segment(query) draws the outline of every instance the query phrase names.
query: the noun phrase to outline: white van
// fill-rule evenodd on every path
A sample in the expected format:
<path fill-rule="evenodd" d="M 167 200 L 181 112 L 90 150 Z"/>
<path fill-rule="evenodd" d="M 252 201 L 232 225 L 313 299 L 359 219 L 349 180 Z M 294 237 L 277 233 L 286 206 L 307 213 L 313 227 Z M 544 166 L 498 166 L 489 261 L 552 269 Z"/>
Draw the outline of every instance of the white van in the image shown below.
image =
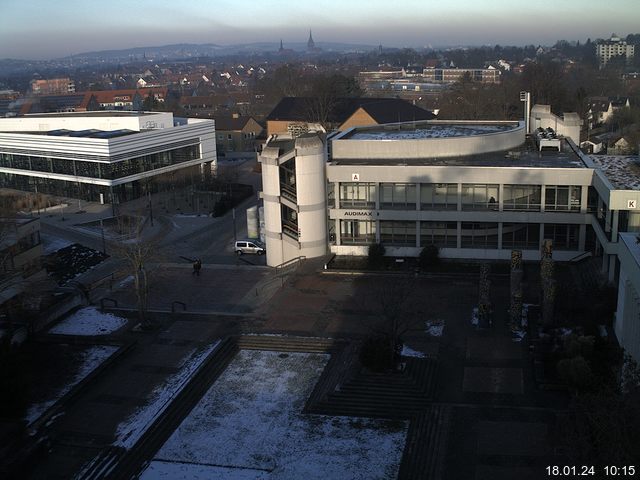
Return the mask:
<path fill-rule="evenodd" d="M 250 254 L 254 254 L 261 255 L 266 253 L 266 249 L 262 244 L 255 240 L 237 240 L 235 243 L 234 249 L 237 255 L 241 255 L 246 253 Z"/>

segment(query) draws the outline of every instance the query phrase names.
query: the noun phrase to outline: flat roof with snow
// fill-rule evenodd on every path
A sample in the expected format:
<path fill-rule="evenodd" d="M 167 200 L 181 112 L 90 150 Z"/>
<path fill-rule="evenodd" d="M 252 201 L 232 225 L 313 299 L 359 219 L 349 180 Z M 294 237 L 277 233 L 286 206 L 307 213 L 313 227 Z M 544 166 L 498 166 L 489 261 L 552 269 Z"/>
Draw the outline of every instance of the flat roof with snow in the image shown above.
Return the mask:
<path fill-rule="evenodd" d="M 461 122 L 439 123 L 430 121 L 426 122 L 410 123 L 387 125 L 376 128 L 364 129 L 354 129 L 349 134 L 344 136 L 343 139 L 358 140 L 391 140 L 424 139 L 463 137 L 482 135 L 504 132 L 514 129 L 519 126 L 518 122 Z"/>

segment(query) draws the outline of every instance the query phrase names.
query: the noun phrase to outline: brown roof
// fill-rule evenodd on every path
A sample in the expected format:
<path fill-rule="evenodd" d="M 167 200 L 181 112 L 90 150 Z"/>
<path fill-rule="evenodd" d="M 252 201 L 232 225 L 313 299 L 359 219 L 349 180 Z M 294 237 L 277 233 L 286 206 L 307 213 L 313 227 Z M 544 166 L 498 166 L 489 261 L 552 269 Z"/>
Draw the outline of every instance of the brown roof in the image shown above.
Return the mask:
<path fill-rule="evenodd" d="M 252 116 L 240 116 L 236 117 L 228 116 L 214 116 L 215 123 L 215 127 L 216 131 L 240 131 L 245 128 L 245 127 L 249 121 L 254 120 Z"/>
<path fill-rule="evenodd" d="M 136 94 L 137 93 L 144 98 L 151 94 L 166 98 L 168 89 L 165 87 L 150 87 L 152 88 L 129 89 L 94 91 L 92 93 L 100 104 L 107 103 L 112 103 L 115 101 L 115 97 L 129 97 L 132 101 Z"/>

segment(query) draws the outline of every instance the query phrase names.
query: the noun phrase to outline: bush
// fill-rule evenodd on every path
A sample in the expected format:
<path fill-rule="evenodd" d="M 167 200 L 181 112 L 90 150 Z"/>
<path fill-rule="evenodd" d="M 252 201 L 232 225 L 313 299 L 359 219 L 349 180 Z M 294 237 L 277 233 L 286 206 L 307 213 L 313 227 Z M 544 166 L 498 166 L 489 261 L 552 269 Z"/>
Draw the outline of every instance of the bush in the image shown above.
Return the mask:
<path fill-rule="evenodd" d="M 359 352 L 359 358 L 362 365 L 371 370 L 376 372 L 380 372 L 391 369 L 393 366 L 393 360 L 395 356 L 392 351 L 391 343 L 388 338 L 381 336 L 377 336 L 375 337 L 370 337 L 365 340 Z"/>
<path fill-rule="evenodd" d="M 436 265 L 439 261 L 439 248 L 435 245 L 431 244 L 424 247 L 421 251 L 419 257 L 419 264 L 421 269 L 427 269 Z"/>
<path fill-rule="evenodd" d="M 381 268 L 384 264 L 385 248 L 383 244 L 379 243 L 369 245 L 368 252 L 368 259 L 369 267 L 374 268 Z"/>
<path fill-rule="evenodd" d="M 590 366 L 583 356 L 577 356 L 577 357 L 560 360 L 557 365 L 558 374 L 561 379 L 578 389 L 583 389 L 589 384 L 592 374 Z"/>

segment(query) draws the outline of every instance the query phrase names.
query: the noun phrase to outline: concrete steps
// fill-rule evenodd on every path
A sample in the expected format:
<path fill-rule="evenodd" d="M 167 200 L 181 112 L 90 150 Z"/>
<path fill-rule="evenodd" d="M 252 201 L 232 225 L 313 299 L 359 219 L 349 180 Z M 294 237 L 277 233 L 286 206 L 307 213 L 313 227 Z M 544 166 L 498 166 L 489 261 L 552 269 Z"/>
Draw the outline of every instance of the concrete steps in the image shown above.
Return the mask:
<path fill-rule="evenodd" d="M 234 338 L 226 338 L 210 355 L 199 368 L 190 381 L 176 396 L 164 412 L 152 423 L 133 448 L 129 450 L 122 450 L 117 458 L 102 451 L 92 463 L 93 465 L 81 478 L 82 480 L 99 479 L 129 479 L 137 475 L 145 462 L 152 458 L 155 453 L 164 443 L 194 407 L 214 381 L 226 368 L 236 354 L 238 349 Z M 107 450 L 114 449 L 110 446 Z"/>
<path fill-rule="evenodd" d="M 410 425 L 399 473 L 398 480 L 441 480 L 443 477 L 444 457 L 446 453 L 448 432 L 450 423 L 451 407 L 443 405 L 432 405 L 426 410 L 416 415 Z"/>
<path fill-rule="evenodd" d="M 318 337 L 306 337 L 271 335 L 244 335 L 237 338 L 237 345 L 239 349 L 290 352 L 331 353 L 344 344 L 344 342 L 335 339 Z"/>
<path fill-rule="evenodd" d="M 422 411 L 426 408 L 433 397 L 435 390 L 437 361 L 433 359 L 426 359 L 408 358 L 404 372 L 380 373 L 373 373 L 362 369 L 342 383 L 334 384 L 334 388 L 327 391 L 324 396 L 319 395 L 309 401 L 305 410 L 309 413 L 315 413 L 342 416 L 354 416 L 409 419 L 415 413 Z"/>

